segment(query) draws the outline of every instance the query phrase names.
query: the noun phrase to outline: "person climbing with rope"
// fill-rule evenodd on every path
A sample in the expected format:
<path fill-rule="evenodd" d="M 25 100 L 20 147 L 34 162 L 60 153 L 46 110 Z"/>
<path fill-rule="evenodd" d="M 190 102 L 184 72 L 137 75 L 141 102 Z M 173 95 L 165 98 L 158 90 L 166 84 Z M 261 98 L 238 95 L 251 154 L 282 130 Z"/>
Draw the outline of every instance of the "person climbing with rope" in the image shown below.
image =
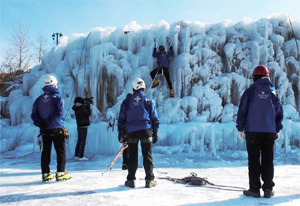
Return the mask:
<path fill-rule="evenodd" d="M 174 93 L 172 85 L 170 78 L 169 70 L 170 64 L 169 58 L 175 55 L 174 54 L 173 48 L 167 37 L 167 43 L 169 44 L 169 48 L 168 52 L 165 51 L 165 47 L 162 45 L 159 46 L 159 50 L 157 53 L 156 43 L 155 41 L 155 46 L 153 52 L 153 57 L 157 58 L 157 63 L 158 67 L 152 71 L 150 73 L 151 76 L 153 81 L 152 88 L 156 87 L 159 85 L 159 81 L 157 80 L 156 79 L 157 74 L 163 74 L 165 77 L 167 81 L 170 91 L 170 97 L 174 97 Z"/>

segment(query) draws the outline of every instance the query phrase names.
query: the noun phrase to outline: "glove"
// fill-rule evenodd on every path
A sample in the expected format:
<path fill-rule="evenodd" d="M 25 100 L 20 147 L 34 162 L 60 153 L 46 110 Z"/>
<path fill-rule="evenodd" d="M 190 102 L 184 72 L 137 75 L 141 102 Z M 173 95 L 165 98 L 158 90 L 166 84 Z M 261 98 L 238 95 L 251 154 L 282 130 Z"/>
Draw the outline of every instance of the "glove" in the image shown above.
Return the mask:
<path fill-rule="evenodd" d="M 41 130 L 46 128 L 47 124 L 46 121 L 41 121 L 39 125 L 39 127 Z"/>
<path fill-rule="evenodd" d="M 152 143 L 155 144 L 157 142 L 158 138 L 157 131 L 154 131 L 152 137 Z"/>
<path fill-rule="evenodd" d="M 280 134 L 278 133 L 276 133 L 275 136 L 275 141 L 276 141 L 280 138 Z"/>
<path fill-rule="evenodd" d="M 173 48 L 174 47 L 170 46 L 170 50 L 173 50 Z"/>
<path fill-rule="evenodd" d="M 238 137 L 240 140 L 244 140 L 244 136 L 243 131 L 239 131 L 238 133 Z"/>
<path fill-rule="evenodd" d="M 125 130 L 119 130 L 118 139 L 120 143 L 124 143 L 127 142 L 127 135 Z"/>

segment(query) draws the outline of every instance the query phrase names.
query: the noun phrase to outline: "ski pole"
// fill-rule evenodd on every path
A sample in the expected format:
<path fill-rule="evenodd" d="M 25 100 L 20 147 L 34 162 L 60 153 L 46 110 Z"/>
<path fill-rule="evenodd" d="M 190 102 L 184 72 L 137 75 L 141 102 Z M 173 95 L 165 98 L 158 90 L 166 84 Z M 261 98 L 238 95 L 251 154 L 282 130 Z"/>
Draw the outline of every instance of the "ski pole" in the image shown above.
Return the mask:
<path fill-rule="evenodd" d="M 103 175 L 103 174 L 112 169 L 112 167 L 117 159 L 120 157 L 123 152 L 128 146 L 128 144 L 126 143 L 124 144 L 122 145 L 124 146 L 122 146 L 117 154 L 113 160 L 108 167 L 107 170 L 102 173 L 102 177 Z"/>

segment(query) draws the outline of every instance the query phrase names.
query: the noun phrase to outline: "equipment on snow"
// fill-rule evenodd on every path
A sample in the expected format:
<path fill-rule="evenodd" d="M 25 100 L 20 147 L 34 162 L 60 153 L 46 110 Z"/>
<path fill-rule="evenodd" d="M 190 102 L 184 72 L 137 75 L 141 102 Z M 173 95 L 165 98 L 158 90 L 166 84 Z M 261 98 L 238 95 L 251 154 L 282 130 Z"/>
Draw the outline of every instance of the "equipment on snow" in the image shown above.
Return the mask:
<path fill-rule="evenodd" d="M 122 152 L 129 146 L 127 144 L 123 144 L 123 146 L 122 146 L 117 154 L 113 160 L 108 167 L 107 170 L 102 173 L 102 177 L 103 175 L 103 174 L 112 169 L 112 167 L 117 159 L 121 156 Z"/>
<path fill-rule="evenodd" d="M 247 189 L 240 187 L 231 186 L 221 185 L 217 185 L 210 182 L 205 178 L 198 177 L 196 173 L 192 172 L 191 171 L 191 176 L 189 176 L 182 178 L 161 177 L 158 178 L 161 179 L 166 179 L 174 182 L 175 183 L 181 183 L 186 185 L 187 186 L 204 186 L 209 188 L 225 190 L 236 191 L 244 191 Z"/>

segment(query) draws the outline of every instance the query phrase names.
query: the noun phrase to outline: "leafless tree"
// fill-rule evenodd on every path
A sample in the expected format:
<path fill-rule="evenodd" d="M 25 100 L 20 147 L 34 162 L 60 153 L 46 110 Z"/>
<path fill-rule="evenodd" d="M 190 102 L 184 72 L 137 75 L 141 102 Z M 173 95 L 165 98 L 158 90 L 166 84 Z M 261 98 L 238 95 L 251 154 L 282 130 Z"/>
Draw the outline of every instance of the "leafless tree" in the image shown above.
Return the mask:
<path fill-rule="evenodd" d="M 17 70 L 25 71 L 29 69 L 32 57 L 29 39 L 29 26 L 21 22 L 19 22 L 17 26 L 13 28 L 13 31 L 10 43 L 10 47 L 5 51 L 4 61 L 1 66 L 5 67 L 9 72 L 19 71 Z"/>
<path fill-rule="evenodd" d="M 41 59 L 43 54 L 48 51 L 49 47 L 48 46 L 48 42 L 46 38 L 40 33 L 38 33 L 37 42 L 35 45 L 35 58 L 36 56 L 35 61 L 38 61 L 36 62 L 41 63 Z"/>

